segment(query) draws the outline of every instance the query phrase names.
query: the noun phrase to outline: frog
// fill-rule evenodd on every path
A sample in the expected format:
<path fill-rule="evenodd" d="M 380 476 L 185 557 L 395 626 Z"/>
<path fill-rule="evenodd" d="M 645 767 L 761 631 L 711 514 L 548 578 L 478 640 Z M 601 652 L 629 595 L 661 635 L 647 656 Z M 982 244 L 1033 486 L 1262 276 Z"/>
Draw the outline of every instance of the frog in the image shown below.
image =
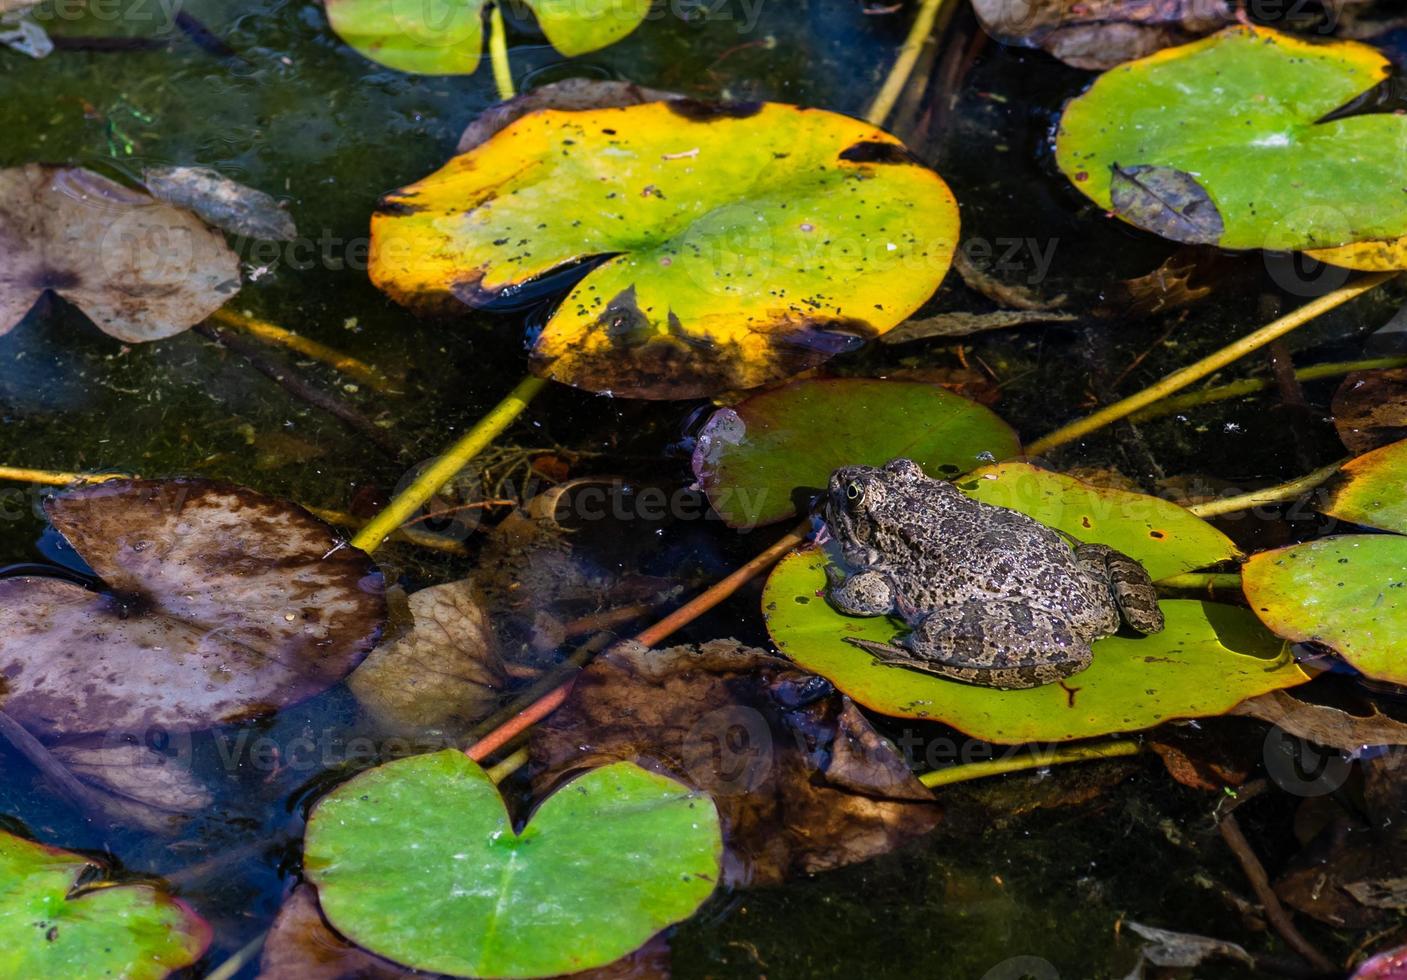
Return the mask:
<path fill-rule="evenodd" d="M 1091 665 L 1093 642 L 1127 628 L 1140 635 L 1156 634 L 1165 627 L 1154 585 L 1143 564 L 1105 544 L 1080 542 L 1020 512 L 974 500 L 948 480 L 930 478 L 914 460 L 897 457 L 881 467 L 854 465 L 834 469 L 821 508 L 827 537 L 838 546 L 846 571 L 828 563 L 826 599 L 833 608 L 846 615 L 869 617 L 892 615 L 902 618 L 909 630 L 892 644 L 846 637 L 884 665 L 913 669 L 952 680 L 1001 689 L 1032 688 L 1064 680 Z"/>

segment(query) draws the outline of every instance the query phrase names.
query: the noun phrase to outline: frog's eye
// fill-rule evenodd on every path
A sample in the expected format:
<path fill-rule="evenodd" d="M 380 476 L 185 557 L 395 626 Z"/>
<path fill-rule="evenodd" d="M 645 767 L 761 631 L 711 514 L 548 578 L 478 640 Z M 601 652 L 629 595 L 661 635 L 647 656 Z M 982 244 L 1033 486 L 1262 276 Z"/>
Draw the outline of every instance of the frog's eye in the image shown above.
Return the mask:
<path fill-rule="evenodd" d="M 859 500 L 861 493 L 861 488 L 858 482 L 851 482 L 847 487 L 846 491 L 847 499 L 851 501 Z"/>

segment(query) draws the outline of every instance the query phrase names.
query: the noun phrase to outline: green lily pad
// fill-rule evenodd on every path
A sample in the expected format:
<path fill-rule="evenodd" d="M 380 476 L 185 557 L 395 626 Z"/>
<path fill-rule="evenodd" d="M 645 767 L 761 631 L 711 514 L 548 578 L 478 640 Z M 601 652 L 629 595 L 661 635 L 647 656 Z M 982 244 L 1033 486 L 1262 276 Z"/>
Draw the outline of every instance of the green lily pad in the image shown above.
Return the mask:
<path fill-rule="evenodd" d="M 985 462 L 1015 456 L 1021 450 L 1014 431 L 990 409 L 931 384 L 862 379 L 802 381 L 752 396 L 734 407 L 717 410 L 702 429 L 693 458 L 693 471 L 715 511 L 732 527 L 748 528 L 793 517 L 806 498 L 825 489 L 831 471 L 842 465 L 880 465 L 901 455 L 915 460 L 932 476 L 957 476 Z"/>
<path fill-rule="evenodd" d="M 676 100 L 579 111 L 545 110 L 527 114 L 428 177 L 385 196 L 372 218 L 369 277 L 398 302 L 425 312 L 442 313 L 521 300 L 524 288 L 547 289 L 561 277 L 581 277 L 553 312 L 532 346 L 532 369 L 541 376 L 594 391 L 641 398 L 682 399 L 762 386 L 807 370 L 900 324 L 934 292 L 950 265 L 958 229 L 958 209 L 946 184 L 883 130 L 839 114 L 774 103 L 714 105 Z"/>
<path fill-rule="evenodd" d="M 1361 525 L 1407 534 L 1407 439 L 1384 446 L 1360 456 L 1345 464 L 1330 486 L 1326 503 L 1318 508 L 1322 513 Z"/>
<path fill-rule="evenodd" d="M 87 880 L 108 870 L 91 858 L 39 844 L 0 830 L 0 954 L 0 977 L 121 977 L 127 980 L 158 980 L 197 961 L 210 943 L 211 931 L 208 924 L 183 903 L 146 884 L 97 885 Z"/>
<path fill-rule="evenodd" d="M 847 636 L 890 643 L 904 625 L 884 617 L 848 617 L 833 610 L 824 597 L 826 555 L 815 549 L 790 554 L 773 571 L 764 588 L 763 607 L 769 633 L 779 650 L 805 669 L 825 677 L 860 704 L 886 715 L 940 721 L 979 739 L 1008 744 L 1042 741 L 1065 741 L 1149 728 L 1167 720 L 1222 715 L 1247 698 L 1308 681 L 1284 646 L 1247 611 L 1235 606 L 1190 600 L 1163 600 L 1160 604 L 1166 619 L 1165 631 L 1145 638 L 1108 637 L 1095 643 L 1093 665 L 1059 683 L 1029 689 L 1005 691 L 960 683 L 909 669 L 886 666 L 844 640 Z"/>
<path fill-rule="evenodd" d="M 326 0 L 326 12 L 333 30 L 349 45 L 370 60 L 409 73 L 449 75 L 473 73 L 479 65 L 483 44 L 483 0 Z M 650 9 L 651 0 L 526 0 L 552 47 L 569 57 L 597 50 L 622 39 L 642 23 Z"/>
<path fill-rule="evenodd" d="M 375 953 L 420 970 L 478 977 L 534 977 L 576 972 L 609 963 L 639 947 L 661 929 L 692 914 L 711 893 L 719 877 L 722 846 L 717 812 L 709 798 L 668 778 L 624 762 L 595 769 L 567 783 L 541 803 L 523 830 L 516 831 L 496 787 L 480 767 L 453 749 L 392 762 L 360 774 L 321 800 L 309 820 L 303 864 L 329 921 L 346 936 Z"/>
<path fill-rule="evenodd" d="M 1008 462 L 976 470 L 957 482 L 958 488 L 984 503 L 1020 511 L 1083 542 L 1106 544 L 1140 561 L 1155 580 L 1240 557 L 1241 553 L 1225 534 L 1179 505 L 1150 495 L 1089 485 L 1075 478 L 1020 462 Z"/>
<path fill-rule="evenodd" d="M 1271 630 L 1290 641 L 1323 643 L 1368 677 L 1407 685 L 1407 537 L 1387 534 L 1335 535 L 1254 555 L 1243 568 L 1243 589 L 1252 609 Z"/>
<path fill-rule="evenodd" d="M 1262 27 L 1236 26 L 1207 38 L 1110 69 L 1064 109 L 1055 140 L 1057 165 L 1082 193 L 1132 223 L 1175 240 L 1237 248 L 1300 250 L 1395 238 L 1407 233 L 1407 196 L 1402 193 L 1401 148 L 1407 140 L 1407 118 L 1390 112 L 1365 113 L 1327 121 L 1320 120 L 1380 83 L 1390 72 L 1389 61 L 1373 48 L 1354 42 L 1309 42 Z"/>

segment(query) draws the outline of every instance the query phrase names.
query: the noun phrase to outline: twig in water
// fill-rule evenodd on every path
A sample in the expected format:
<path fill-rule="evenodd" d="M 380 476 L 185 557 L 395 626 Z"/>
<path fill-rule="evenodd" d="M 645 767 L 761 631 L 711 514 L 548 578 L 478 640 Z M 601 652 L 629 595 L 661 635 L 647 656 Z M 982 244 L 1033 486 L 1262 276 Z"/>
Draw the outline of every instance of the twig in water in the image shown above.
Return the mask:
<path fill-rule="evenodd" d="M 206 319 L 222 326 L 243 331 L 263 341 L 286 348 L 311 359 L 319 361 L 383 394 L 394 393 L 394 384 L 377 368 L 316 341 L 263 320 L 224 307 Z"/>
<path fill-rule="evenodd" d="M 925 44 L 929 41 L 938 14 L 946 0 L 923 0 L 892 68 L 866 114 L 866 121 L 876 126 L 882 126 L 888 117 L 902 92 Z"/>

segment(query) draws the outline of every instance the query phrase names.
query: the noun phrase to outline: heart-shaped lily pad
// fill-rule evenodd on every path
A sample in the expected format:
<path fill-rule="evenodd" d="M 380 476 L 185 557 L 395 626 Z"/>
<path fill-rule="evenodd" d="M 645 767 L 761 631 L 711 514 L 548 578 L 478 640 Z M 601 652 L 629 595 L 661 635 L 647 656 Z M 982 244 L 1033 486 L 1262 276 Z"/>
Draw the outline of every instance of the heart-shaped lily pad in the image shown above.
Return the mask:
<path fill-rule="evenodd" d="M 190 213 L 86 170 L 30 164 L 0 172 L 0 335 L 14 327 L 47 289 L 81 308 L 104 332 L 129 343 L 153 341 L 184 331 L 216 311 L 240 289 L 238 258 L 221 236 Z"/>
<path fill-rule="evenodd" d="M 404 72 L 447 75 L 474 73 L 479 64 L 483 43 L 483 0 L 327 0 L 326 9 L 331 28 L 348 44 L 370 60 Z M 633 32 L 650 12 L 651 0 L 525 0 L 551 45 L 568 58 L 606 47 Z"/>
<path fill-rule="evenodd" d="M 57 977 L 120 977 L 129 980 L 158 980 L 197 961 L 212 939 L 209 925 L 184 904 L 145 884 L 107 884 L 89 879 L 108 870 L 89 857 L 41 845 L 0 830 L 0 966 L 0 976 L 18 978 Z"/>
<path fill-rule="evenodd" d="M 57 577 L 0 578 L 0 707 L 30 728 L 50 734 L 200 729 L 258 716 L 326 689 L 355 667 L 377 638 L 385 614 L 381 577 L 365 553 L 347 547 L 332 528 L 296 506 L 241 487 L 201 480 L 109 481 L 46 501 L 49 519 L 103 582 L 99 593 Z"/>
<path fill-rule="evenodd" d="M 1367 676 L 1400 684 L 1407 684 L 1407 537 L 1390 534 L 1337 535 L 1254 555 L 1244 567 L 1242 579 L 1246 598 L 1260 619 L 1278 635 L 1297 642 L 1314 642 L 1326 645 Z"/>
<path fill-rule="evenodd" d="M 1400 440 L 1360 456 L 1345 464 L 1330 485 L 1328 498 L 1318 509 L 1325 514 L 1358 524 L 1407 534 L 1407 440 Z"/>
<path fill-rule="evenodd" d="M 574 112 L 547 110 L 528 114 L 425 179 L 387 195 L 373 217 L 370 274 L 375 283 L 402 304 L 430 311 L 501 303 L 551 273 L 593 265 L 552 314 L 532 348 L 533 368 L 540 375 L 584 388 L 635 397 L 686 398 L 757 386 L 796 374 L 897 325 L 929 298 L 948 268 L 957 236 L 958 210 L 946 184 L 882 130 L 838 114 L 773 103 L 715 106 L 679 100 Z"/>
<path fill-rule="evenodd" d="M 804 380 L 754 395 L 734 407 L 717 410 L 701 430 L 693 458 L 693 472 L 714 508 L 730 526 L 747 528 L 786 519 L 805 507 L 807 498 L 824 490 L 831 472 L 841 465 L 880 465 L 901 455 L 915 460 L 932 475 L 954 477 L 986 462 L 1015 455 L 1021 450 L 1014 431 L 990 409 L 931 384 L 862 379 Z"/>
<path fill-rule="evenodd" d="M 1150 495 L 1091 485 L 1069 476 L 1021 462 L 1008 462 L 975 470 L 957 482 L 958 488 L 984 503 L 1019 511 L 1082 542 L 1106 544 L 1140 561 L 1155 580 L 1239 557 L 1241 553 L 1225 534 L 1179 505 Z"/>
<path fill-rule="evenodd" d="M 1407 196 L 1402 193 L 1401 147 L 1407 138 L 1407 118 L 1390 112 L 1357 114 L 1325 121 L 1325 117 L 1381 82 L 1391 72 L 1388 60 L 1371 47 L 1354 42 L 1313 43 L 1262 27 L 1236 26 L 1197 42 L 1166 50 L 1108 71 L 1064 110 L 1056 137 L 1056 163 L 1076 187 L 1099 205 L 1140 226 L 1175 240 L 1234 248 L 1307 250 L 1407 235 Z"/>
<path fill-rule="evenodd" d="M 764 588 L 763 607 L 769 633 L 779 650 L 806 669 L 822 675 L 861 704 L 887 715 L 942 721 L 976 738 L 1010 744 L 1038 741 L 1064 741 L 1148 728 L 1170 719 L 1223 715 L 1244 699 L 1308 681 L 1279 641 L 1240 607 L 1190 600 L 1162 600 L 1166 626 L 1160 634 L 1136 638 L 1113 636 L 1095 642 L 1092 666 L 1060 682 L 1030 689 L 1005 691 L 958 682 L 912 670 L 884 665 L 844 640 L 849 636 L 889 644 L 905 627 L 886 617 L 864 618 L 841 615 L 824 599 L 826 556 L 815 549 L 791 554 L 774 569 Z"/>
<path fill-rule="evenodd" d="M 544 800 L 523 829 L 516 831 L 496 787 L 480 767 L 453 749 L 391 762 L 355 777 L 320 801 L 310 816 L 303 862 L 328 919 L 339 931 L 373 952 L 421 970 L 480 977 L 536 977 L 575 972 L 609 963 L 641 946 L 657 931 L 692 914 L 712 892 L 719 877 L 722 845 L 717 813 L 709 797 L 626 761 L 588 771 Z"/>

